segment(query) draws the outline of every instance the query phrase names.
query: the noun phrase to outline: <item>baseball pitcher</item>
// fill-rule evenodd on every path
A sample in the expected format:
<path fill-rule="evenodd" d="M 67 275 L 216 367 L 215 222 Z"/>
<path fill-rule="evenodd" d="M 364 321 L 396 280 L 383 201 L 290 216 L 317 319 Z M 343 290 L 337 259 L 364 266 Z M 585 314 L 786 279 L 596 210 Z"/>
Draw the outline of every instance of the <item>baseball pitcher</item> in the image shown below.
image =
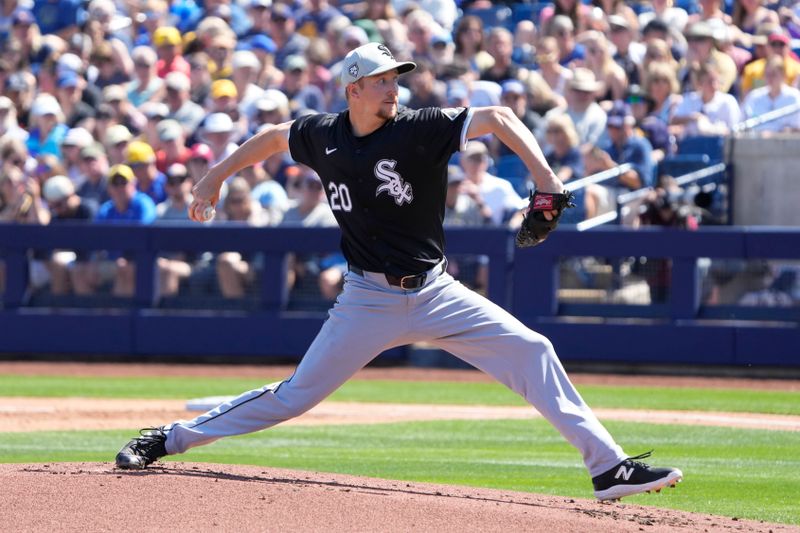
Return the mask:
<path fill-rule="evenodd" d="M 371 42 L 352 51 L 345 57 L 342 78 L 349 109 L 337 114 L 318 114 L 265 128 L 210 170 L 195 186 L 189 217 L 200 222 L 218 200 L 223 179 L 282 150 L 320 174 L 331 208 L 342 230 L 341 247 L 349 265 L 341 295 L 291 378 L 248 392 L 191 420 L 143 430 L 118 453 L 115 461 L 118 468 L 139 469 L 168 454 L 178 454 L 223 437 L 259 431 L 302 414 L 324 399 L 382 351 L 422 340 L 450 352 L 492 376 L 525 398 L 580 452 L 593 482 L 596 497 L 604 501 L 674 485 L 683 478 L 680 469 L 654 468 L 640 461 L 650 453 L 629 458 L 597 419 L 568 378 L 549 340 L 526 326 L 502 308 L 460 284 L 446 273 L 443 224 L 448 159 L 472 138 L 492 134 L 522 158 L 537 183 L 517 241 L 521 247 L 536 244 L 548 237 L 571 198 L 547 164 L 535 138 L 510 109 L 504 107 L 407 109 L 398 107 L 398 77 L 416 68 L 414 63 L 397 61 L 386 46 Z"/>

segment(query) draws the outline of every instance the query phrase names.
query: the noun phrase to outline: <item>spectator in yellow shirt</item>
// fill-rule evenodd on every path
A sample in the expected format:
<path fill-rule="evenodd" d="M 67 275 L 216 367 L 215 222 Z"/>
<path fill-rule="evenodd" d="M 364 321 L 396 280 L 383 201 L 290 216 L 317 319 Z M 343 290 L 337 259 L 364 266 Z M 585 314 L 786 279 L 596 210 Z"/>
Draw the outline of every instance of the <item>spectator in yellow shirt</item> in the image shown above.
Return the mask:
<path fill-rule="evenodd" d="M 791 55 L 790 42 L 789 38 L 782 30 L 778 29 L 768 36 L 767 57 L 754 61 L 746 66 L 743 71 L 741 89 L 742 98 L 753 89 L 766 85 L 765 74 L 765 67 L 769 58 L 777 55 L 783 57 L 784 61 L 785 83 L 793 87 L 800 73 L 800 63 Z"/>

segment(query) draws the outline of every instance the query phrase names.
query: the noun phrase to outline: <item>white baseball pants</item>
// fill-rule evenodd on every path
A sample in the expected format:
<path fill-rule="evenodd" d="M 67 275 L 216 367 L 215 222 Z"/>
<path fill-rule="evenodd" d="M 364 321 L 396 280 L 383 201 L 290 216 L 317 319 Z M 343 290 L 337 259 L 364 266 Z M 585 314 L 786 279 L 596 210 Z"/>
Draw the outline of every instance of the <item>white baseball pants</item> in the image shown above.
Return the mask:
<path fill-rule="evenodd" d="M 178 421 L 169 428 L 166 446 L 169 454 L 176 454 L 223 437 L 259 431 L 302 414 L 327 397 L 381 352 L 393 347 L 424 341 L 451 353 L 492 376 L 526 399 L 582 454 L 585 465 L 592 477 L 611 469 L 627 457 L 585 403 L 568 378 L 549 340 L 528 328 L 504 309 L 460 284 L 438 266 L 429 272 L 424 286 L 412 292 L 389 285 L 382 274 L 365 272 L 363 277 L 351 272 L 347 272 L 343 292 L 293 375 L 287 380 L 247 392 L 190 421 Z"/>

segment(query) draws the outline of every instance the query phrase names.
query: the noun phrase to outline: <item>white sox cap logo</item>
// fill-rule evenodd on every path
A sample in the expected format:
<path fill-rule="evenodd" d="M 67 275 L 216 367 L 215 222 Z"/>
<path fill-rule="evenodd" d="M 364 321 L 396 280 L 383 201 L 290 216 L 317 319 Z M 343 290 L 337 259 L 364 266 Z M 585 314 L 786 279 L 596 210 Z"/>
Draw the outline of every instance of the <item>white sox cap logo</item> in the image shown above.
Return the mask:
<path fill-rule="evenodd" d="M 348 67 L 341 70 L 341 81 L 344 86 L 355 82 L 364 77 L 380 74 L 395 69 L 401 74 L 408 72 L 416 68 L 416 64 L 412 62 L 398 62 L 390 51 L 385 45 L 376 43 L 369 43 L 353 50 L 346 56 L 343 64 Z"/>
<path fill-rule="evenodd" d="M 401 206 L 405 203 L 411 203 L 413 200 L 413 189 L 411 185 L 403 180 L 400 174 L 393 170 L 398 162 L 394 160 L 381 159 L 375 166 L 374 171 L 377 178 L 383 182 L 376 190 L 376 197 L 384 192 L 393 197 L 397 205 Z"/>

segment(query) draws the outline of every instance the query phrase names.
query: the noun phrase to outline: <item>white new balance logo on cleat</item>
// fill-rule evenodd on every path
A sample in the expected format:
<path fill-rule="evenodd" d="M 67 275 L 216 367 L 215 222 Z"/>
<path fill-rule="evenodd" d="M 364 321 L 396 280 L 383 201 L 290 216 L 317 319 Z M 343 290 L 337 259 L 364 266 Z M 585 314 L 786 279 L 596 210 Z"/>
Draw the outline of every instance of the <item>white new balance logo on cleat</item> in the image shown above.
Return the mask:
<path fill-rule="evenodd" d="M 634 471 L 633 467 L 626 469 L 624 465 L 621 465 L 614 478 L 618 480 L 621 476 L 627 481 L 629 480 Z"/>

